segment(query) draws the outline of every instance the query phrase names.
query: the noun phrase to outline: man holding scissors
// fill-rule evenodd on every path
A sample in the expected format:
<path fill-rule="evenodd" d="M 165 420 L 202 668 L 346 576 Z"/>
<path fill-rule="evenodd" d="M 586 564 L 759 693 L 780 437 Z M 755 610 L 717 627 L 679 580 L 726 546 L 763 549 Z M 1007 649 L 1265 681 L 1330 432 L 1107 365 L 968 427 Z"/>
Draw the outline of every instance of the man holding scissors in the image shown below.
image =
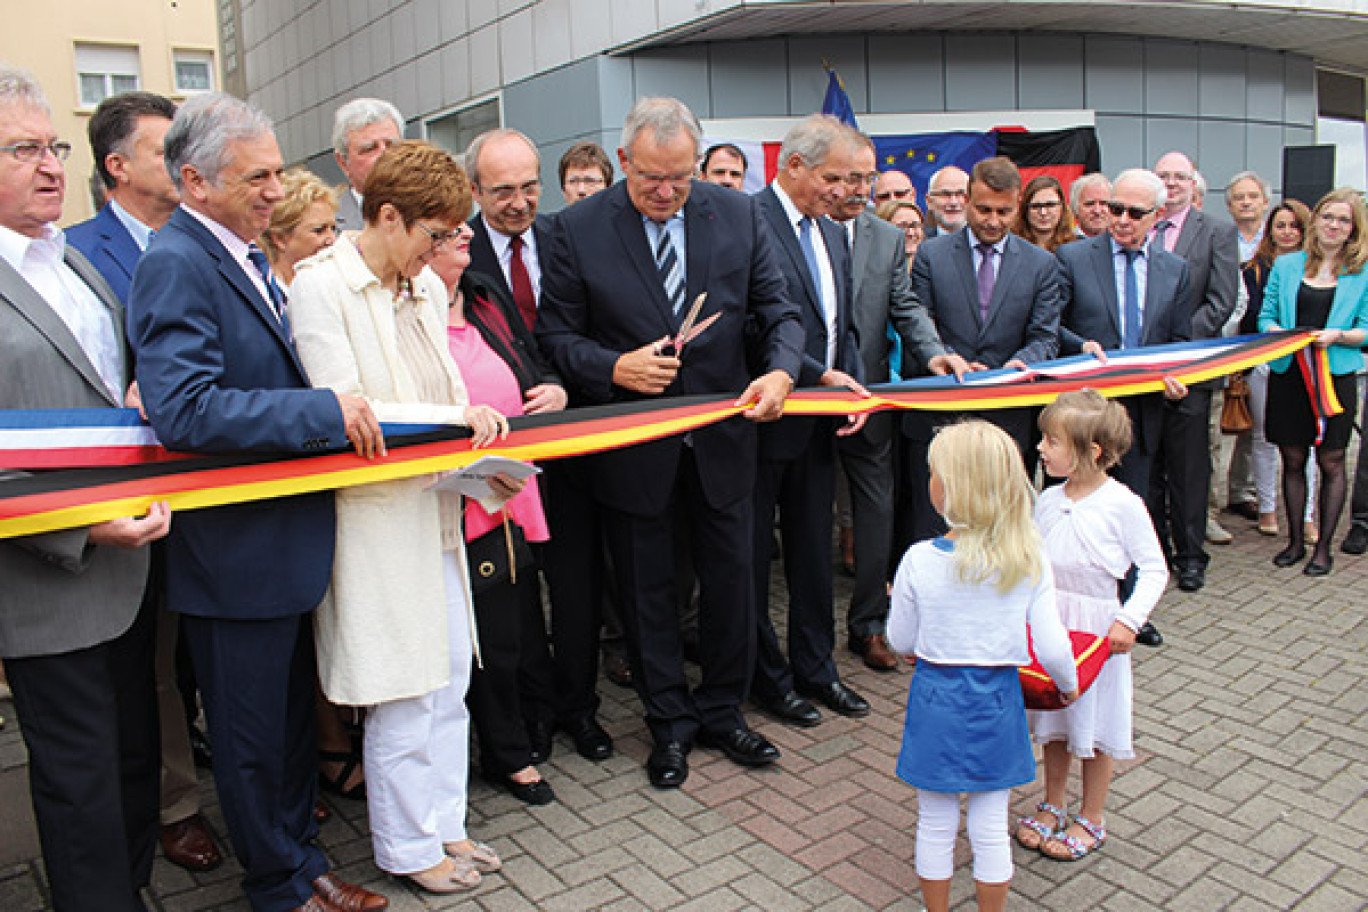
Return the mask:
<path fill-rule="evenodd" d="M 625 180 L 565 210 L 557 221 L 543 287 L 536 334 L 558 370 L 587 402 L 604 403 L 693 394 L 736 394 L 742 415 L 686 434 L 596 456 L 592 476 L 593 493 L 607 515 L 610 546 L 620 584 L 635 681 L 655 744 L 646 768 L 656 788 L 679 787 L 688 775 L 687 755 L 695 740 L 749 766 L 777 760 L 778 750 L 748 727 L 740 711 L 755 660 L 756 625 L 752 577 L 752 498 L 756 480 L 756 430 L 750 422 L 776 420 L 802 364 L 803 331 L 796 305 L 788 298 L 770 237 L 751 197 L 694 180 L 702 132 L 690 110 L 673 98 L 642 98 L 627 116 L 618 153 Z M 673 564 L 676 511 L 691 538 L 701 589 L 701 683 L 691 691 L 684 672 Z M 707 291 L 688 336 L 681 332 L 700 293 Z"/>

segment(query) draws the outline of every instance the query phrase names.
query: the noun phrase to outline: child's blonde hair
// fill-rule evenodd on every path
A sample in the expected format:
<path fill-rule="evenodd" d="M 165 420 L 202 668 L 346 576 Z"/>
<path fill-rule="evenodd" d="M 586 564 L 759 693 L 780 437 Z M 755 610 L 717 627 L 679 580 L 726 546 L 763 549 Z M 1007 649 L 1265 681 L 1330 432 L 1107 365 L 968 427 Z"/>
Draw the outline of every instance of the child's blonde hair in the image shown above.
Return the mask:
<path fill-rule="evenodd" d="M 1118 463 L 1132 445 L 1133 433 L 1129 414 L 1120 403 L 1103 397 L 1093 389 L 1086 388 L 1062 394 L 1041 412 L 1038 424 L 1042 432 L 1065 442 L 1074 456 L 1077 466 L 1104 472 Z M 1095 443 L 1099 451 L 1095 457 L 1092 449 Z"/>
<path fill-rule="evenodd" d="M 999 592 L 1008 592 L 1025 579 L 1038 580 L 1043 566 L 1042 543 L 1032 518 L 1034 492 L 1027 477 L 1021 456 L 1014 439 L 995 426 L 980 420 L 968 420 L 941 428 L 930 445 L 927 461 L 943 487 L 945 519 L 955 532 L 955 551 L 958 576 L 963 582 L 980 583 L 995 579 Z"/>

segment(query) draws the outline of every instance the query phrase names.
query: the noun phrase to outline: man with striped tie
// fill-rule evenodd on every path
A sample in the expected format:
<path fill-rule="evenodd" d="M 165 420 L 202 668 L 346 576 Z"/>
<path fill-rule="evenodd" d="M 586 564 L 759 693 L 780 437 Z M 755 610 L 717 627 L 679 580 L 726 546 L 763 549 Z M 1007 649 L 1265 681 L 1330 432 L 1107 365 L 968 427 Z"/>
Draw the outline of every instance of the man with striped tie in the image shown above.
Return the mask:
<path fill-rule="evenodd" d="M 679 787 L 688 775 L 687 755 L 695 740 L 749 766 L 773 762 L 779 751 L 748 727 L 741 712 L 755 658 L 756 624 L 751 579 L 752 498 L 756 480 L 756 421 L 775 420 L 802 366 L 803 331 L 796 306 L 788 296 L 770 236 L 751 197 L 695 180 L 702 130 L 690 110 L 673 98 L 642 98 L 626 117 L 618 157 L 626 179 L 562 212 L 554 228 L 536 335 L 568 386 L 593 403 L 640 401 L 645 407 L 663 395 L 726 394 L 748 405 L 741 417 L 648 444 L 605 453 L 593 459 L 592 493 L 605 512 L 637 687 L 655 743 L 647 767 L 651 783 L 660 788 Z M 688 528 L 701 588 L 701 683 L 691 691 L 684 672 L 671 542 L 678 512 L 681 527 Z M 695 325 L 707 327 L 690 340 L 679 334 L 695 300 L 706 291 Z"/>

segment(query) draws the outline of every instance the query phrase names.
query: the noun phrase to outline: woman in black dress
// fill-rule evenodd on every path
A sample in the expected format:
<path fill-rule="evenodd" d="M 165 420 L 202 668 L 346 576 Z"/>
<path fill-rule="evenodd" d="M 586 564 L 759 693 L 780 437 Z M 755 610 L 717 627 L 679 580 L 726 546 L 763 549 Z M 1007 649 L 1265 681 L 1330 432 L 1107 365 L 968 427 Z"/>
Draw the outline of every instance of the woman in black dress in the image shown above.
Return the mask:
<path fill-rule="evenodd" d="M 1330 544 L 1346 499 L 1345 453 L 1355 417 L 1357 403 L 1355 375 L 1363 366 L 1361 347 L 1368 336 L 1368 275 L 1363 270 L 1368 257 L 1368 215 L 1358 191 L 1342 187 L 1324 196 L 1315 208 L 1304 251 L 1279 257 L 1269 275 L 1258 323 L 1261 332 L 1293 327 L 1320 329 L 1315 345 L 1326 350 L 1335 393 L 1345 411 L 1321 424 L 1314 412 L 1301 372 L 1288 356 L 1273 362 L 1268 392 L 1265 436 L 1279 447 L 1283 463 L 1283 495 L 1289 531 L 1289 544 L 1272 560 L 1278 567 L 1291 567 L 1307 556 L 1302 518 L 1307 496 L 1305 468 L 1310 446 L 1315 446 L 1321 477 L 1319 508 L 1320 536 L 1304 574 L 1324 577 L 1332 567 Z"/>

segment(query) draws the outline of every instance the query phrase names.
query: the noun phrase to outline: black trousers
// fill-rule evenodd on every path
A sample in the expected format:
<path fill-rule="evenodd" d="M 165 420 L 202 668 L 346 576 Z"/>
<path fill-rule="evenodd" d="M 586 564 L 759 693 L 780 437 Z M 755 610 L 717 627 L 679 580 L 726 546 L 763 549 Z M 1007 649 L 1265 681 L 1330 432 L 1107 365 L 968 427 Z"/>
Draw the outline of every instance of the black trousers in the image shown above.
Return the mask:
<path fill-rule="evenodd" d="M 112 641 L 69 653 L 4 660 L 28 753 L 31 794 L 55 912 L 145 912 L 139 890 L 149 882 L 158 828 L 160 753 L 154 674 L 155 613 L 146 602 L 128 631 Z"/>
<path fill-rule="evenodd" d="M 1155 456 L 1147 499 L 1147 504 L 1162 546 L 1179 569 L 1204 570 L 1210 558 L 1204 548 L 1209 483 L 1212 471 L 1209 446 L 1209 418 L 1212 390 L 1205 385 L 1193 387 L 1185 398 L 1176 402 L 1165 401 L 1162 432 Z"/>
<path fill-rule="evenodd" d="M 894 539 L 895 491 L 895 465 L 894 444 L 899 416 L 886 413 L 870 415 L 861 433 L 837 440 L 837 448 L 849 485 L 855 553 L 855 579 L 847 620 L 848 633 L 851 638 L 884 633 L 889 607 L 887 586 Z"/>
<path fill-rule="evenodd" d="M 530 746 L 525 721 L 530 704 L 546 705 L 551 686 L 550 658 L 546 651 L 538 583 L 534 566 L 520 568 L 516 585 L 507 580 L 474 596 L 475 614 L 480 647 L 480 664 L 473 669 L 466 700 L 479 744 L 481 769 L 488 775 L 505 776 L 531 765 Z"/>
<path fill-rule="evenodd" d="M 312 813 L 317 791 L 317 749 L 314 708 L 316 677 L 311 614 L 264 620 L 231 620 L 183 615 L 182 635 L 188 642 L 199 681 L 214 757 L 213 771 L 221 806 L 235 853 L 245 872 L 242 886 L 255 912 L 284 912 L 306 903 L 313 892 L 312 881 L 329 871 L 329 863 L 314 842 L 319 829 Z"/>
<path fill-rule="evenodd" d="M 662 513 L 643 516 L 605 508 L 611 552 L 618 580 L 635 686 L 645 708 L 647 724 L 656 740 L 690 744 L 700 727 L 721 733 L 745 726 L 740 706 L 746 696 L 755 659 L 756 628 L 751 585 L 752 502 L 748 496 L 718 508 L 709 504 L 690 448 L 683 449 L 670 502 Z M 692 691 L 685 675 L 674 563 L 675 511 L 684 511 L 700 583 L 699 650 L 702 680 Z"/>

